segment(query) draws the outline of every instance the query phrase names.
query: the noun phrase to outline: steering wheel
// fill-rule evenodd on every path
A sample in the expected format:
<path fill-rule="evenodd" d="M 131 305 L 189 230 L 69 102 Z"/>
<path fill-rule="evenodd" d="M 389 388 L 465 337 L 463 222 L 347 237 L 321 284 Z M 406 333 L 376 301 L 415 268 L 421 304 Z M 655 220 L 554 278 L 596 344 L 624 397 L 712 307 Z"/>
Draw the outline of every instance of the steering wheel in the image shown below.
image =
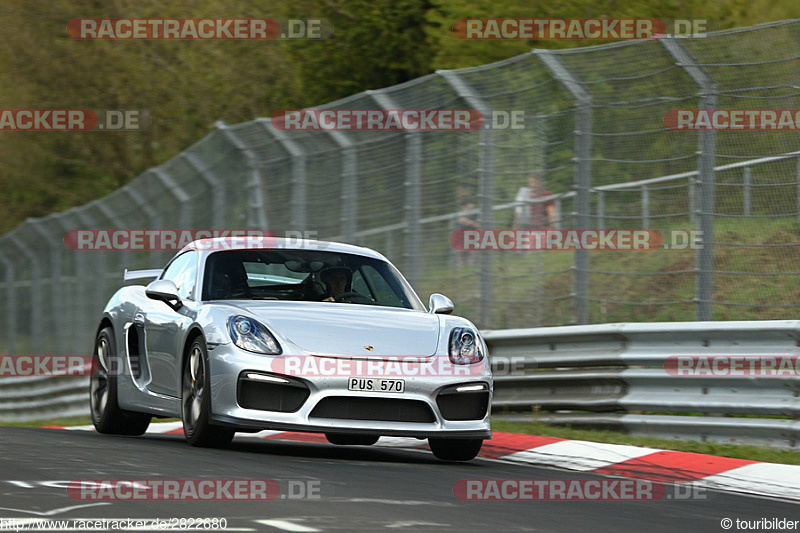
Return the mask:
<path fill-rule="evenodd" d="M 307 279 L 302 282 L 304 295 L 304 299 L 320 301 L 327 297 L 325 289 L 320 282 L 314 281 L 310 275 Z"/>

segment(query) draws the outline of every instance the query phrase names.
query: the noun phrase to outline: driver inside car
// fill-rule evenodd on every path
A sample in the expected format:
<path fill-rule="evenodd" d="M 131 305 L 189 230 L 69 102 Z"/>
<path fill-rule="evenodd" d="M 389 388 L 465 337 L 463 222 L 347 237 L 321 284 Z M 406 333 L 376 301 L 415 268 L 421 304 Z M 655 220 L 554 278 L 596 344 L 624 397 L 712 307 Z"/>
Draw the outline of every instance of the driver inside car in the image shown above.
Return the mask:
<path fill-rule="evenodd" d="M 352 272 L 348 267 L 340 266 L 335 267 L 330 267 L 325 269 L 320 272 L 320 278 L 325 285 L 326 291 L 326 297 L 322 301 L 334 302 L 338 296 L 351 291 L 349 287 L 352 279 Z"/>

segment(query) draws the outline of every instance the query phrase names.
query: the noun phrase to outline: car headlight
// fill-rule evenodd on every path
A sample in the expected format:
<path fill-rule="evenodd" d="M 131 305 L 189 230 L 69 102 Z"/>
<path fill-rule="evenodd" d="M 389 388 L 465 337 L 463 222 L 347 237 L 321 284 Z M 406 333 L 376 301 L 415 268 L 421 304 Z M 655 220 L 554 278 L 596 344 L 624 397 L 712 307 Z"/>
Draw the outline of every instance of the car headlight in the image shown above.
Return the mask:
<path fill-rule="evenodd" d="M 461 327 L 453 329 L 450 335 L 449 346 L 449 358 L 452 363 L 460 365 L 472 364 L 482 361 L 484 356 L 483 342 L 471 328 Z"/>
<path fill-rule="evenodd" d="M 263 324 L 252 318 L 240 315 L 236 315 L 228 318 L 228 327 L 229 333 L 234 344 L 240 348 L 251 352 L 260 353 L 271 355 L 281 355 L 282 349 L 275 338 Z"/>

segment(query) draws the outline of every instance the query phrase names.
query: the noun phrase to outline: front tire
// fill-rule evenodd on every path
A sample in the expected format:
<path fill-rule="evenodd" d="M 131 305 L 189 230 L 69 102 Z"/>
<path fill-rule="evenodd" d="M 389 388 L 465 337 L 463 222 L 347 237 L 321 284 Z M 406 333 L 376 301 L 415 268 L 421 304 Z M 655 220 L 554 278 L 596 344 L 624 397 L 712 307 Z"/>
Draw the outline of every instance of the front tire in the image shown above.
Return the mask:
<path fill-rule="evenodd" d="M 379 436 L 375 435 L 357 434 L 326 433 L 325 435 L 327 440 L 331 443 L 337 445 L 362 445 L 367 446 L 375 444 L 379 440 Z"/>
<path fill-rule="evenodd" d="M 439 459 L 447 461 L 468 461 L 474 459 L 479 453 L 484 439 L 461 439 L 439 438 L 429 438 L 429 445 L 434 455 Z"/>
<path fill-rule="evenodd" d="M 233 438 L 235 431 L 225 427 L 211 425 L 210 420 L 211 407 L 210 396 L 210 380 L 207 350 L 203 337 L 199 337 L 193 341 L 184 363 L 182 383 L 181 412 L 185 438 L 192 446 L 205 447 L 227 447 Z"/>
<path fill-rule="evenodd" d="M 93 361 L 94 371 L 90 379 L 90 407 L 93 424 L 98 433 L 107 434 L 130 435 L 136 436 L 145 433 L 151 421 L 151 416 L 144 414 L 125 411 L 119 407 L 117 395 L 117 384 L 121 366 L 116 358 L 114 333 L 112 327 L 106 327 L 99 332 L 95 342 Z"/>

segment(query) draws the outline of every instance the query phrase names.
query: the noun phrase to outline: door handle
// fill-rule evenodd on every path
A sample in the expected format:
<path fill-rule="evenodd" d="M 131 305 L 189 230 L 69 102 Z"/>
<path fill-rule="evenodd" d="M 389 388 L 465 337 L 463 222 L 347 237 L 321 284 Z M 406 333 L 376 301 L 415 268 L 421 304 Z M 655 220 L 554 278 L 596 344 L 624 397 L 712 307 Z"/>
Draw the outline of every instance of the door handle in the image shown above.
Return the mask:
<path fill-rule="evenodd" d="M 139 324 L 144 324 L 145 320 L 145 318 L 143 314 L 141 313 L 137 313 L 134 318 L 134 323 Z"/>

